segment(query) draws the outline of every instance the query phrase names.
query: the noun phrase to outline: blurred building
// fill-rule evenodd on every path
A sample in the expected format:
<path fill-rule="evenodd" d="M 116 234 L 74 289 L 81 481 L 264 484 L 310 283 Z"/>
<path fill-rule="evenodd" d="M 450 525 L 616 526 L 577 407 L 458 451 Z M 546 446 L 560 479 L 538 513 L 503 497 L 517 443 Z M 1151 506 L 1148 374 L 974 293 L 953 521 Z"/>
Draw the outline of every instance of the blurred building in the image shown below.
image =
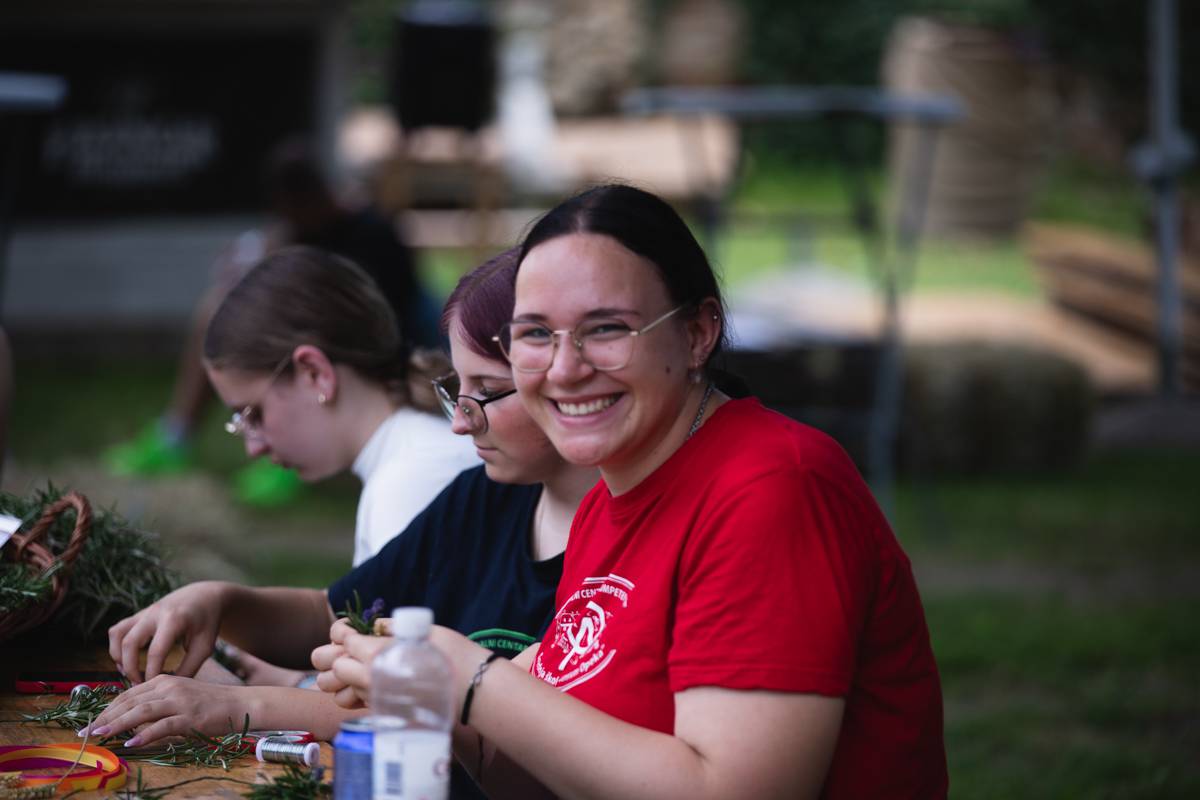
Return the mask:
<path fill-rule="evenodd" d="M 70 87 L 67 103 L 40 134 L 27 141 L 15 211 L 20 217 L 205 212 L 254 208 L 260 204 L 259 167 L 265 153 L 285 135 L 302 130 L 314 132 L 331 151 L 336 121 L 345 103 L 345 1 L 336 0 L 9 0 L 0 5 L 0 70 L 45 72 L 63 76 Z"/>
<path fill-rule="evenodd" d="M 194 305 L 209 282 L 211 264 L 235 234 L 258 222 L 264 203 L 262 179 L 264 157 L 285 137 L 303 131 L 314 137 L 332 166 L 337 124 L 347 104 L 349 58 L 346 0 L 7 0 L 0 4 L 0 71 L 50 73 L 67 82 L 67 101 L 23 136 L 7 180 L 18 179 L 11 211 L 15 227 L 2 264 L 0 315 L 19 349 L 94 347 L 128 353 L 128 347 L 173 353 Z"/>

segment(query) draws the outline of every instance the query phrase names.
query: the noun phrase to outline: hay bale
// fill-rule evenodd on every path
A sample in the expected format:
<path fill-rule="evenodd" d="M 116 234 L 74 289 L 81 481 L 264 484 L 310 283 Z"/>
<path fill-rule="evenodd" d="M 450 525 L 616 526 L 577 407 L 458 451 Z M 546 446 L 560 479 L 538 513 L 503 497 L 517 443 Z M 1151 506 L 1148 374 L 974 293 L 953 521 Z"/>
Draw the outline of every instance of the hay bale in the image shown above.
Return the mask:
<path fill-rule="evenodd" d="M 900 464 L 906 471 L 979 473 L 997 471 L 1030 471 L 1060 469 L 1078 462 L 1087 448 L 1094 406 L 1094 393 L 1084 370 L 1074 362 L 1057 355 L 1019 345 L 964 342 L 910 347 L 906 355 L 905 395 L 900 434 Z"/>

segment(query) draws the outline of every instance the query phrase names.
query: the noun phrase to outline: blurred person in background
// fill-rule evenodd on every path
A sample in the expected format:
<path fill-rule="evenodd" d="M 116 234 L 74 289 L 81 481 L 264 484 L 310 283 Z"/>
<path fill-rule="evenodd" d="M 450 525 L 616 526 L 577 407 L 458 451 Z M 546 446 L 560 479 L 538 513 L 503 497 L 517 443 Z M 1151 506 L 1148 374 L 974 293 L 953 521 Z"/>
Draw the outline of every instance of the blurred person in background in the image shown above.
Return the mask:
<path fill-rule="evenodd" d="M 371 276 L 392 308 L 402 338 L 415 346 L 432 347 L 439 345 L 436 305 L 418 281 L 412 253 L 399 237 L 395 226 L 369 206 L 351 206 L 338 198 L 323 173 L 315 154 L 304 140 L 293 137 L 276 148 L 265 167 L 265 183 L 274 223 L 241 234 L 232 242 L 215 266 L 214 285 L 198 303 L 178 366 L 170 403 L 164 413 L 131 441 L 111 447 L 104 456 L 113 473 L 125 475 L 157 475 L 187 470 L 191 462 L 190 441 L 213 397 L 200 357 L 205 328 L 225 294 L 265 255 L 289 244 L 303 244 L 321 248 L 350 259 Z M 235 474 L 235 494 L 246 503 L 269 506 L 283 504 L 296 495 L 301 483 L 295 473 L 260 460 Z"/>

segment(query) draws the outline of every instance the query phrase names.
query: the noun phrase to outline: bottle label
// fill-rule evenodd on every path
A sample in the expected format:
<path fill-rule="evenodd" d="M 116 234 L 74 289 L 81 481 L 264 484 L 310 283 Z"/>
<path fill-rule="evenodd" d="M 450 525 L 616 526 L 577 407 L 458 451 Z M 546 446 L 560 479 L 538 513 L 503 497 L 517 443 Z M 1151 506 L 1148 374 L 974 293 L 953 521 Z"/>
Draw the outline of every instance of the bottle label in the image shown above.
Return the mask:
<path fill-rule="evenodd" d="M 375 731 L 373 769 L 373 797 L 377 800 L 445 800 L 448 794 L 450 767 L 450 732 L 402 730 Z"/>

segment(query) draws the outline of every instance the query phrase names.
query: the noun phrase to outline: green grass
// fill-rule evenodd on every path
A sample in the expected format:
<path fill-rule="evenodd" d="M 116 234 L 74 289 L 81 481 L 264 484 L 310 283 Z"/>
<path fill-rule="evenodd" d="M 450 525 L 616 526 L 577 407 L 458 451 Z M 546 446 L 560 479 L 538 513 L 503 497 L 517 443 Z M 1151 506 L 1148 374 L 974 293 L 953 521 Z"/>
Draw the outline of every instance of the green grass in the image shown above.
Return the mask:
<path fill-rule="evenodd" d="M 906 547 L 916 551 L 934 551 L 963 560 L 1014 558 L 1091 571 L 1111 570 L 1131 562 L 1143 566 L 1200 565 L 1200 537 L 1196 533 L 1200 514 L 1200 493 L 1195 492 L 1196 476 L 1200 474 L 1200 452 L 1162 449 L 1142 451 L 1119 451 L 1095 455 L 1078 470 L 1061 474 L 994 476 L 982 479 L 946 478 L 934 482 L 907 480 L 898 489 L 896 528 Z"/>
<path fill-rule="evenodd" d="M 1123 603 L 1119 597 L 1083 606 L 1049 595 L 962 593 L 944 596 L 926 593 L 925 606 L 942 677 L 946 711 L 946 738 L 953 796 L 969 798 L 1060 798 L 1065 797 L 1182 798 L 1200 795 L 1200 767 L 1194 757 L 1200 739 L 1196 721 L 1200 720 L 1200 638 L 1194 634 L 1200 599 L 1174 603 Z"/>
<path fill-rule="evenodd" d="M 920 576 L 927 617 L 943 683 L 952 796 L 960 798 L 1183 798 L 1200 796 L 1200 645 L 1195 625 L 1200 612 L 1200 537 L 1195 536 L 1200 502 L 1194 489 L 1194 476 L 1200 473 L 1200 452 L 1165 449 L 1099 453 L 1070 473 L 961 479 L 905 480 L 898 489 L 896 529 Z"/>
<path fill-rule="evenodd" d="M 775 219 L 775 225 L 729 225 L 710 254 L 721 269 L 727 286 L 735 286 L 770 270 L 816 259 L 821 265 L 871 279 L 875 268 L 866 255 L 863 244 L 850 227 L 848 194 L 843 173 L 832 164 L 797 165 L 751 155 L 731 203 L 733 219 Z M 1138 237 L 1145 203 L 1143 191 L 1131 176 L 1119 170 L 1082 165 L 1066 157 L 1049 162 L 1031 203 L 1031 220 L 1084 225 L 1131 237 Z M 908 286 L 918 291 L 996 291 L 1023 297 L 1036 297 L 1040 292 L 1035 274 L 1017 239 L 960 241 L 925 237 L 921 242 L 915 270 L 905 276 Z M 882 166 L 870 168 L 866 177 L 877 207 L 883 210 L 886 189 Z"/>

